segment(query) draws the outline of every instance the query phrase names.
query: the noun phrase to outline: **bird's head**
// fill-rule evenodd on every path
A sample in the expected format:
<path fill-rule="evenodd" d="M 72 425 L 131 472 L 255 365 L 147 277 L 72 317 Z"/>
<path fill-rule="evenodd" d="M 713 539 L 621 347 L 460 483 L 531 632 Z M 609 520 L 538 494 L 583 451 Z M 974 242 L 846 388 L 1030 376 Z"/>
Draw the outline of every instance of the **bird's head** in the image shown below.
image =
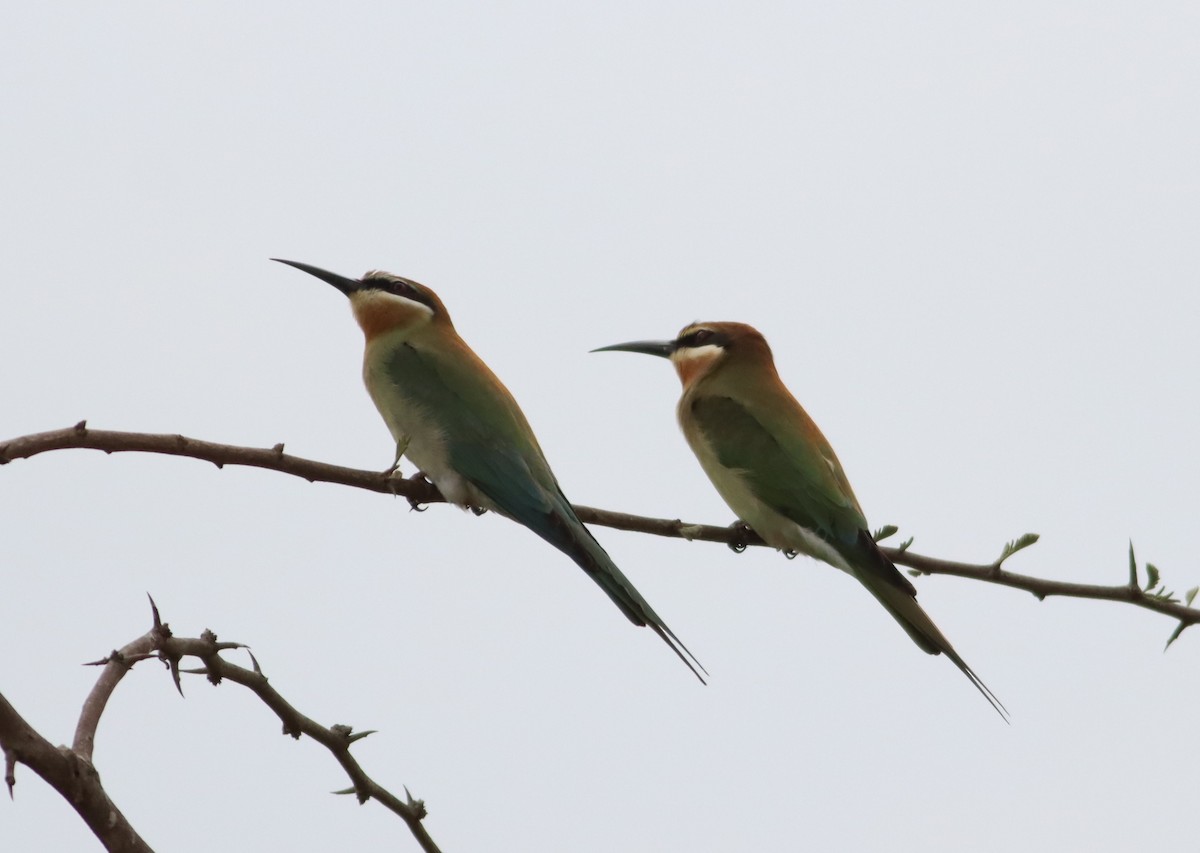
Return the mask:
<path fill-rule="evenodd" d="M 399 331 L 407 337 L 430 325 L 439 324 L 452 325 L 445 307 L 437 295 L 429 288 L 414 281 L 382 271 L 370 271 L 360 279 L 350 279 L 308 264 L 282 259 L 272 259 L 306 272 L 330 284 L 348 297 L 355 317 L 368 341 L 382 334 Z"/>
<path fill-rule="evenodd" d="M 624 351 L 660 356 L 668 359 L 673 363 L 685 389 L 701 379 L 726 369 L 733 365 L 750 365 L 764 361 L 770 366 L 773 361 L 770 349 L 760 332 L 747 324 L 731 322 L 697 322 L 684 327 L 676 338 L 670 341 L 637 341 L 602 347 L 592 351 Z"/>

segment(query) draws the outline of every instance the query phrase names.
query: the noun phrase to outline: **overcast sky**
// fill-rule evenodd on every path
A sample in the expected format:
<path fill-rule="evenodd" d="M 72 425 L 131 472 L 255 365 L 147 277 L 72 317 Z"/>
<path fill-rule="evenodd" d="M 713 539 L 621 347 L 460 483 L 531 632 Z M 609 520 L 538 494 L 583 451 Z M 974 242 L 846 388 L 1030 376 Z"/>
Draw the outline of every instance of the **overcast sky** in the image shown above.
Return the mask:
<path fill-rule="evenodd" d="M 1200 295 L 1200 6 L 1190 3 L 505 4 L 211 2 L 202 4 L 11 4 L 0 39 L 0 214 L 5 282 L 0 310 L 0 440 L 88 420 L 96 428 L 175 432 L 380 471 L 392 460 L 392 441 L 360 382 L 361 335 L 337 291 L 267 258 L 295 258 L 353 276 L 380 267 L 434 287 L 463 335 L 520 400 L 568 497 L 582 504 L 715 524 L 732 520 L 673 423 L 678 381 L 663 360 L 587 350 L 629 339 L 670 337 L 693 319 L 749 321 L 772 342 L 781 374 L 836 448 L 872 526 L 895 523 L 921 553 L 984 563 L 1027 530 L 1044 538 L 1008 566 L 1031 575 L 1096 583 L 1124 582 L 1129 539 L 1178 593 L 1200 583 L 1193 532 L 1200 512 Z M 920 602 L 1013 715 L 1006 727 L 948 661 L 923 655 L 864 590 L 826 564 L 596 528 L 596 537 L 713 675 L 703 688 L 650 631 L 634 628 L 570 560 L 512 522 L 439 506 L 417 516 L 401 499 L 185 459 L 66 450 L 0 468 L 0 690 L 51 742 L 67 742 L 96 670 L 80 667 L 148 630 L 147 591 L 176 632 L 249 642 L 276 689 L 317 720 L 380 730 L 354 750 L 376 781 L 427 800 L 429 831 L 445 850 L 625 851 L 838 850 L 956 851 L 1177 850 L 1193 848 L 1200 628 L 1162 654 L 1174 622 L 1121 604 L 1049 599 L 950 577 L 919 578 Z M 402 824 L 380 807 L 330 795 L 347 780 L 322 747 L 281 737 L 275 716 L 239 687 L 188 680 L 182 700 L 158 665 L 142 663 L 121 685 L 99 729 L 95 758 L 107 789 L 148 842 L 162 850 L 417 850 Z M 19 768 L 15 802 L 0 802 L 0 846 L 7 850 L 98 848 L 74 812 L 27 768 Z"/>

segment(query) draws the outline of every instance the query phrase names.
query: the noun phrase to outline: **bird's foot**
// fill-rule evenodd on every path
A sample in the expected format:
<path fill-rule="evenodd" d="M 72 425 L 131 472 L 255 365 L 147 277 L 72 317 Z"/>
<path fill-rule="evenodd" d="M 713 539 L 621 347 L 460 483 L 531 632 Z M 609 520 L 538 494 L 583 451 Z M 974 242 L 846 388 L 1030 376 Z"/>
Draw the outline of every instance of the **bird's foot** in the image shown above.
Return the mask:
<path fill-rule="evenodd" d="M 485 507 L 481 507 L 472 505 L 467 505 L 466 509 L 469 509 L 476 517 L 481 516 L 488 511 Z"/>
<path fill-rule="evenodd" d="M 752 529 L 743 521 L 739 519 L 729 525 L 729 528 L 732 532 L 732 536 L 727 545 L 733 551 L 740 554 L 746 550 L 754 533 Z"/>
<path fill-rule="evenodd" d="M 408 483 L 413 483 L 425 488 L 421 490 L 432 490 L 436 488 L 423 472 L 419 470 L 412 475 L 406 478 L 400 475 L 398 464 L 390 475 L 392 480 L 403 480 Z M 428 508 L 427 502 L 411 494 L 403 494 L 413 511 L 422 512 Z"/>

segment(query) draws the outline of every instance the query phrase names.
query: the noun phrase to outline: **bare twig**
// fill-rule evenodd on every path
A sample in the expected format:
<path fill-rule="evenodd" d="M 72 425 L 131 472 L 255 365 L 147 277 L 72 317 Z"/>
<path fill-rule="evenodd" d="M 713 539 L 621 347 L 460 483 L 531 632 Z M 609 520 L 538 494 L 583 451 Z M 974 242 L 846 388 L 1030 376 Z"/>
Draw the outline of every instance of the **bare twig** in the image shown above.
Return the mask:
<path fill-rule="evenodd" d="M 207 442 L 176 435 L 91 430 L 83 421 L 71 428 L 23 436 L 0 444 L 0 464 L 59 449 L 88 448 L 107 452 L 146 452 L 185 456 L 208 461 L 220 467 L 234 465 L 260 467 L 303 478 L 311 482 L 327 482 L 407 497 L 414 506 L 445 501 L 436 488 L 423 479 L 406 479 L 383 472 L 370 472 L 319 462 L 285 454 L 281 443 L 269 449 L 248 448 Z M 951 575 L 1022 589 L 1042 599 L 1057 596 L 1117 601 L 1131 604 L 1180 620 L 1173 639 L 1188 626 L 1200 623 L 1200 609 L 1139 589 L 1134 570 L 1132 583 L 1109 586 L 1063 582 L 1013 573 L 1000 568 L 1009 551 L 993 563 L 971 564 L 919 555 L 904 547 L 883 549 L 892 561 L 927 575 Z M 576 505 L 575 510 L 584 522 L 623 530 L 691 540 L 719 542 L 741 551 L 747 545 L 764 546 L 761 539 L 743 526 L 728 527 L 686 523 L 680 520 L 652 518 Z"/>

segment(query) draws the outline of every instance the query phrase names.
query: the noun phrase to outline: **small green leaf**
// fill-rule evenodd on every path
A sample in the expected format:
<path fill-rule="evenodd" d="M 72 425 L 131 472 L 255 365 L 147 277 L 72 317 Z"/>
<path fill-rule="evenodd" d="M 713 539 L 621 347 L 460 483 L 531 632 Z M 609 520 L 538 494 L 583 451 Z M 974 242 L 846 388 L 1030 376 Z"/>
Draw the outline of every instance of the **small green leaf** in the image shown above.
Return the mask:
<path fill-rule="evenodd" d="M 1166 589 L 1165 585 L 1161 585 L 1153 594 L 1153 597 L 1168 603 L 1179 603 L 1179 600 L 1172 591 Z"/>
<path fill-rule="evenodd" d="M 1157 586 L 1159 582 L 1159 572 L 1153 564 L 1147 562 L 1146 569 L 1148 580 L 1144 589 L 1148 591 Z"/>
<path fill-rule="evenodd" d="M 1024 549 L 1036 543 L 1040 538 L 1038 534 L 1034 533 L 1025 533 L 1017 539 L 1009 542 L 1005 545 L 1000 556 L 997 561 L 996 565 L 1003 563 L 1006 559 L 1019 551 Z"/>
<path fill-rule="evenodd" d="M 1189 590 L 1185 594 L 1185 604 L 1190 607 L 1198 592 L 1200 592 L 1200 585 Z"/>
<path fill-rule="evenodd" d="M 893 535 L 899 531 L 897 526 L 888 524 L 875 531 L 872 536 L 875 542 L 879 542 Z"/>
<path fill-rule="evenodd" d="M 916 578 L 922 576 L 922 572 L 912 569 L 908 569 L 907 572 L 910 576 Z"/>
<path fill-rule="evenodd" d="M 909 538 L 899 545 L 898 550 L 902 553 L 908 549 L 914 541 L 913 537 L 909 537 Z"/>

